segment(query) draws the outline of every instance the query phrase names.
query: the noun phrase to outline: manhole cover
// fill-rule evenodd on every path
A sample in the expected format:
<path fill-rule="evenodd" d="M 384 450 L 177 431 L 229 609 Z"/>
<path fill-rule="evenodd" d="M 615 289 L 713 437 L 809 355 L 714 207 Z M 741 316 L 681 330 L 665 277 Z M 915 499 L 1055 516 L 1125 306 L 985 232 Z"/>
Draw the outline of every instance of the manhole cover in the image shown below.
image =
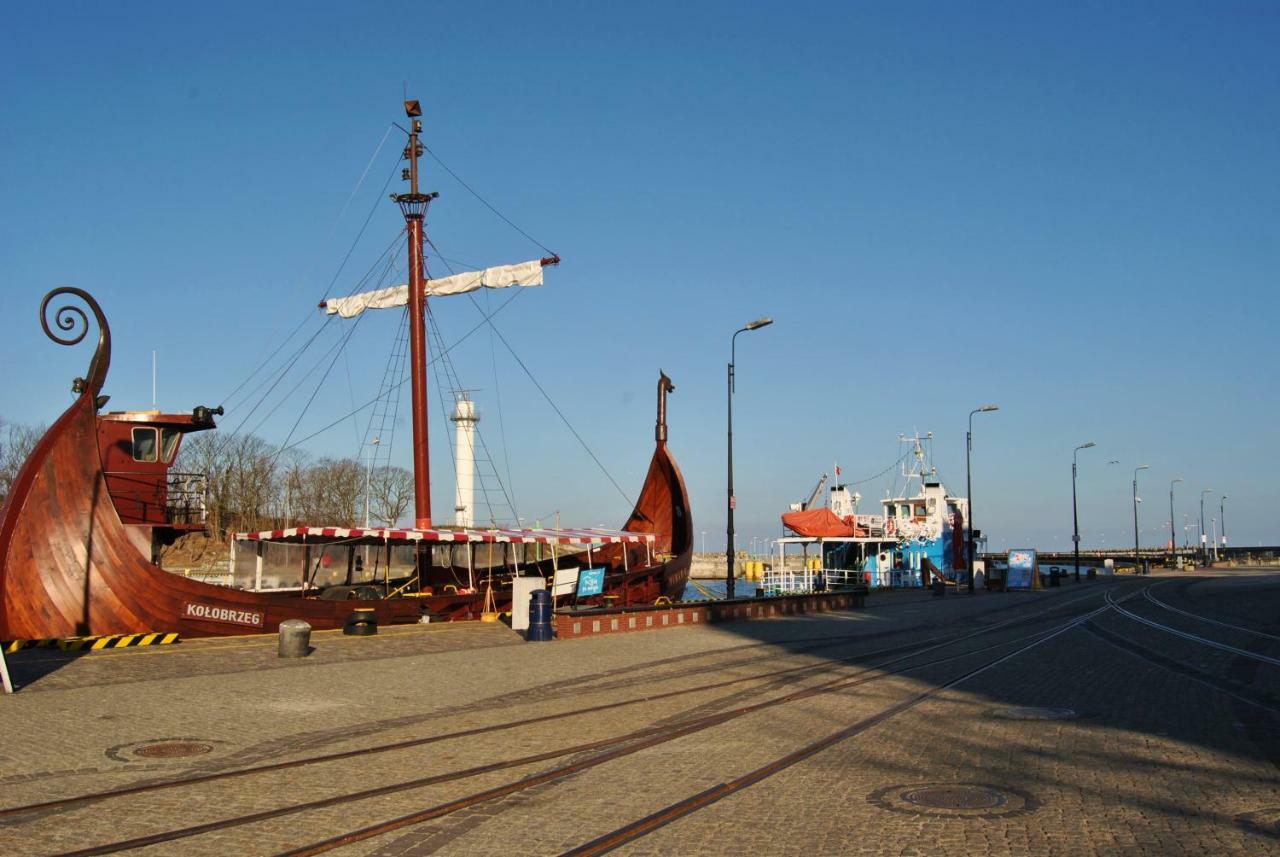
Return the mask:
<path fill-rule="evenodd" d="M 1280 839 L 1280 807 L 1271 807 L 1237 815 L 1234 820 L 1241 826 L 1250 831 L 1276 839 Z"/>
<path fill-rule="evenodd" d="M 989 809 L 1001 806 L 1006 802 L 1005 796 L 995 790 L 983 787 L 960 785 L 944 786 L 930 786 L 904 791 L 900 797 L 909 803 L 928 808 L 943 809 Z"/>
<path fill-rule="evenodd" d="M 1066 720 L 1078 718 L 1079 714 L 1074 709 L 1054 707 L 1012 707 L 997 710 L 993 712 L 994 716 L 1004 719 L 1013 720 Z"/>
<path fill-rule="evenodd" d="M 207 743 L 192 741 L 166 741 L 141 746 L 134 749 L 134 755 L 149 758 L 173 758 L 194 756 L 208 753 L 213 750 L 213 746 Z"/>
<path fill-rule="evenodd" d="M 925 783 L 892 786 L 880 789 L 868 796 L 868 801 L 886 810 L 917 815 L 952 817 L 992 817 L 1013 815 L 1034 810 L 1039 806 L 1030 795 L 1007 787 L 975 783 Z"/>
<path fill-rule="evenodd" d="M 108 758 L 125 763 L 147 760 L 155 762 L 180 759 L 212 753 L 225 742 L 191 737 L 175 737 L 132 742 L 111 747 L 105 753 Z"/>

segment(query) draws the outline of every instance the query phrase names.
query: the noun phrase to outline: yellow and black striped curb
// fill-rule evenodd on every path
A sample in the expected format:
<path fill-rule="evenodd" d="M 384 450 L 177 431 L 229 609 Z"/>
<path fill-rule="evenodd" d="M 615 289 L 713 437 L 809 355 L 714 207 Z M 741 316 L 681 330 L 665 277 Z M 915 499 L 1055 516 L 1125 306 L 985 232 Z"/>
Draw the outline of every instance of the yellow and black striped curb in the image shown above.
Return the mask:
<path fill-rule="evenodd" d="M 173 644 L 181 641 L 178 633 L 153 633 L 142 634 L 101 636 L 97 637 L 71 638 L 59 641 L 58 648 L 63 651 L 101 650 L 112 648 L 122 648 L 140 646 Z"/>
<path fill-rule="evenodd" d="M 33 648 L 55 648 L 65 651 L 90 651 L 114 648 L 172 644 L 180 642 L 180 635 L 176 633 L 162 633 L 155 632 L 142 634 L 97 636 L 56 639 L 0 641 L 0 651 L 11 653 Z"/>
<path fill-rule="evenodd" d="M 0 649 L 5 653 L 14 653 L 24 649 L 35 648 L 57 648 L 62 640 L 56 639 L 39 639 L 37 640 L 24 640 L 0 641 Z"/>

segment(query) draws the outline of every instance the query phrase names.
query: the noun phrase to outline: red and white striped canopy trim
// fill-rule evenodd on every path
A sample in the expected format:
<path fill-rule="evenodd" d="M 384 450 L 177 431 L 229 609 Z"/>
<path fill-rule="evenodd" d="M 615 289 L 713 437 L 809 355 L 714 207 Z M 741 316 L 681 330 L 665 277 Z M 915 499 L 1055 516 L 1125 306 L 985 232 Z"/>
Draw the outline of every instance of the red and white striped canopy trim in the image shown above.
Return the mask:
<path fill-rule="evenodd" d="M 326 542 L 356 540 L 375 540 L 379 542 L 502 543 L 531 543 L 575 545 L 655 542 L 654 534 L 590 528 L 584 529 L 422 529 L 315 527 L 301 526 L 283 529 L 236 533 L 236 540 L 245 541 Z"/>

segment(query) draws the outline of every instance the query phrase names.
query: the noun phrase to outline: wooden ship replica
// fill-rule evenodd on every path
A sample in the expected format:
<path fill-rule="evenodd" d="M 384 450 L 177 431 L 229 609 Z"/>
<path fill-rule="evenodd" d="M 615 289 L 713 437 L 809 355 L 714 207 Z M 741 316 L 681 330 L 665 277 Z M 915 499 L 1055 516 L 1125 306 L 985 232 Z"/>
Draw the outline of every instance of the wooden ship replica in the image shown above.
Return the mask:
<path fill-rule="evenodd" d="M 581 567 L 604 568 L 603 592 L 595 598 L 624 606 L 680 599 L 687 580 L 694 541 L 688 497 L 681 471 L 667 448 L 666 395 L 675 389 L 665 374 L 659 378 L 656 448 L 634 509 L 620 530 L 442 527 L 433 522 L 429 492 L 426 296 L 541 282 L 542 267 L 560 262 L 557 256 L 428 281 L 424 261 L 424 215 L 435 194 L 419 191 L 421 111 L 416 100 L 404 104 L 412 125 L 404 152 L 409 192 L 395 196 L 407 224 L 408 284 L 325 302 L 322 309 L 348 317 L 375 308 L 408 306 L 414 488 L 414 526 L 360 528 L 313 525 L 237 534 L 234 546 L 302 545 L 304 569 L 311 569 L 316 551 L 345 552 L 348 569 L 356 550 L 410 550 L 413 560 L 405 575 L 359 585 L 309 586 L 305 570 L 301 589 L 271 592 L 211 584 L 166 571 L 158 564 L 161 548 L 206 526 L 187 494 L 195 476 L 172 470 L 185 435 L 213 429 L 221 408 L 196 407 L 189 413 L 103 412 L 111 349 L 110 329 L 103 310 L 89 292 L 64 286 L 47 293 L 39 310 L 44 333 L 61 345 L 83 342 L 91 321 L 76 302 L 53 308 L 54 301 L 78 298 L 92 315 L 100 336 L 87 373 L 73 382 L 74 401 L 40 439 L 19 472 L 0 514 L 0 641 L 164 632 L 196 637 L 275 631 L 283 620 L 298 618 L 318 629 L 340 628 L 355 609 L 372 609 L 380 624 L 476 619 L 512 608 L 513 576 L 539 576 L 549 581 Z M 478 546 L 490 559 L 482 570 L 475 566 Z"/>

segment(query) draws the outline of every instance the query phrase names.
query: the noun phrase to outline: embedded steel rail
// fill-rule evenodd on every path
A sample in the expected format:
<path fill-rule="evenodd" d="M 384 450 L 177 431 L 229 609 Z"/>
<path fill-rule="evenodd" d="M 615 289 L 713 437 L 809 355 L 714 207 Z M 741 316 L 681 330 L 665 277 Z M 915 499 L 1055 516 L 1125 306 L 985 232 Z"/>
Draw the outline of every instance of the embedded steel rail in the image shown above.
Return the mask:
<path fill-rule="evenodd" d="M 955 643 L 1027 622 L 1034 616 L 1059 611 L 1091 596 L 1085 596 L 966 633 L 952 634 L 859 656 L 863 660 L 905 651 L 885 663 L 774 698 L 722 712 L 659 727 L 652 727 L 620 736 L 454 772 L 446 773 L 188 827 L 67 852 L 71 855 L 103 854 L 181 839 L 323 807 L 466 778 L 498 770 L 517 767 L 577 753 L 602 750 L 606 752 L 540 774 L 287 852 L 291 855 L 315 854 L 448 814 L 584 770 L 766 708 L 856 686 L 1011 644 L 1006 640 L 982 648 L 885 671 L 885 668 Z M 830 665 L 806 665 L 623 701 L 562 713 L 384 745 L 378 748 L 358 750 L 252 768 L 29 805 L 5 810 L 5 814 L 38 810 L 248 774 L 285 769 L 369 753 L 411 747 L 442 740 L 536 723 L 783 675 L 830 672 Z M 880 720 L 898 713 L 898 706 L 890 706 Z M 1084 619 L 1072 619 L 1070 627 Z"/>
<path fill-rule="evenodd" d="M 540 716 L 511 720 L 485 726 L 279 762 L 117 788 L 9 807 L 0 808 L 0 827 L 7 823 L 5 819 L 110 799 L 308 766 L 413 748 L 431 744 L 590 714 L 742 684 L 827 670 L 831 664 L 806 664 L 660 693 L 647 693 L 640 697 Z M 838 664 L 932 648 L 965 638 L 963 634 L 951 634 L 836 660 Z M 869 641 L 882 634 L 843 634 L 781 640 L 786 644 L 813 643 L 790 653 L 800 655 L 858 640 Z M 664 681 L 756 662 L 754 658 L 747 657 L 724 663 L 712 663 L 660 677 Z M 934 625 L 922 623 L 883 633 L 890 636 L 897 636 Z M 992 630 L 1027 620 L 1038 612 L 983 628 Z M 985 616 L 1026 606 L 1013 604 L 978 615 Z M 777 643 L 760 643 L 747 647 L 735 648 L 733 652 L 771 646 Z M 582 678 L 609 677 L 611 673 L 603 672 Z M 686 658 L 672 658 L 648 665 L 653 666 Z M 1069 605 L 1078 599 L 1073 599 L 1053 609 Z M 600 686 L 589 686 L 586 690 L 599 691 Z M 722 652 L 710 652 L 712 657 Z"/>
<path fill-rule="evenodd" d="M 1109 603 L 1069 622 L 1051 632 L 942 684 L 911 696 L 850 725 L 728 782 L 719 784 L 568 851 L 564 855 L 596 855 L 605 853 L 643 836 L 663 826 L 708 806 L 729 795 L 747 788 L 828 748 L 858 735 L 926 701 L 1039 645 L 1087 622 L 1117 605 Z M 978 653 L 970 652 L 956 658 Z"/>

